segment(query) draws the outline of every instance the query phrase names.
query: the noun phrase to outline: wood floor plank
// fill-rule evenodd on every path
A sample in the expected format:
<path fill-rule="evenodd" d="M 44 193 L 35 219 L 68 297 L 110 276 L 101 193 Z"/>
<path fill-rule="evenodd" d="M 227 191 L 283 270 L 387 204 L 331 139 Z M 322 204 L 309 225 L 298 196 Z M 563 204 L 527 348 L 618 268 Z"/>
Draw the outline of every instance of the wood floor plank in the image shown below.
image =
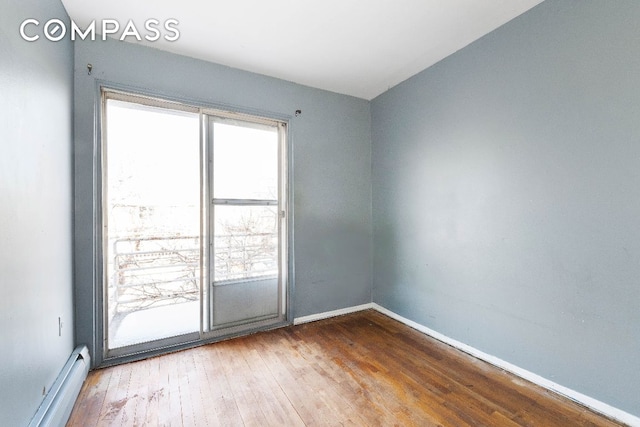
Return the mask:
<path fill-rule="evenodd" d="M 161 409 L 160 402 L 163 391 L 160 385 L 160 362 L 161 358 L 152 358 L 147 360 L 148 372 L 148 390 L 146 398 L 147 402 L 146 410 L 144 419 L 138 418 L 143 423 L 139 425 L 159 426 L 160 424 L 158 416 Z"/>
<path fill-rule="evenodd" d="M 242 352 L 246 364 L 250 367 L 257 383 L 254 391 L 267 418 L 270 425 L 305 426 L 302 420 L 276 380 L 271 373 L 267 365 L 262 358 L 257 348 L 253 344 L 254 340 L 245 338 L 246 350 Z"/>
<path fill-rule="evenodd" d="M 149 361 L 145 361 L 137 365 L 135 369 L 132 369 L 130 378 L 128 398 L 131 403 L 131 413 L 132 425 L 143 425 L 146 419 L 146 413 L 148 409 L 148 397 L 150 393 L 149 386 Z"/>
<path fill-rule="evenodd" d="M 232 394 L 231 389 L 224 372 L 224 360 L 220 359 L 218 351 L 218 346 L 205 346 L 206 353 L 201 354 L 203 358 L 202 362 L 208 384 L 207 390 L 210 412 L 215 412 L 214 425 L 224 425 L 225 421 L 231 425 L 242 425 L 242 420 L 240 412 Z"/>
<path fill-rule="evenodd" d="M 171 424 L 170 390 L 169 383 L 169 372 L 168 368 L 172 355 L 167 355 L 166 357 L 154 358 L 158 362 L 157 367 L 157 378 L 154 378 L 154 382 L 157 390 L 156 395 L 156 399 L 150 401 L 153 403 L 152 407 L 158 407 L 158 414 L 153 414 L 158 426 L 170 426 Z M 148 413 L 152 412 L 150 407 Z"/>
<path fill-rule="evenodd" d="M 401 379 L 398 383 L 402 386 L 403 400 L 410 403 L 416 416 L 423 410 L 438 412 L 439 416 L 449 424 L 469 424 L 489 423 L 490 416 L 494 411 L 493 407 L 478 399 L 465 399 L 469 393 L 467 388 L 461 386 L 449 377 L 434 369 L 434 365 L 427 363 L 423 357 L 416 357 L 407 352 L 399 353 L 397 347 L 386 346 L 388 339 L 377 334 L 371 341 L 364 342 L 359 351 L 367 360 L 382 359 L 385 364 L 394 374 L 393 379 Z M 457 405 L 461 400 L 469 409 L 473 408 L 475 416 L 472 423 L 465 413 L 457 410 Z M 366 332 L 356 326 L 348 325 L 353 328 L 355 333 L 361 334 Z M 423 407 L 420 402 L 432 402 L 431 407 Z M 348 357 L 357 357 L 357 354 L 352 354 Z M 421 424 L 418 419 L 414 424 Z M 336 326 L 344 328 L 345 324 Z"/>
<path fill-rule="evenodd" d="M 403 425 L 425 425 L 429 422 L 418 409 L 416 405 L 421 405 L 412 396 L 405 384 L 401 384 L 395 380 L 401 373 L 392 366 L 393 362 L 386 358 L 383 351 L 373 354 L 350 338 L 351 331 L 347 329 L 342 330 L 337 324 L 329 328 L 323 328 L 322 333 L 327 339 L 330 335 L 334 344 L 331 349 L 331 358 L 335 365 L 344 372 L 361 388 L 364 400 L 363 404 L 376 411 L 383 426 L 393 422 Z M 430 400 L 432 404 L 436 396 L 431 396 Z"/>
<path fill-rule="evenodd" d="M 111 370 L 111 373 L 107 390 L 105 395 L 104 402 L 100 409 L 99 415 L 96 419 L 97 425 L 116 425 L 116 418 L 120 416 L 120 411 L 122 407 L 122 399 L 119 386 L 121 377 L 127 374 L 127 367 L 123 365 L 121 369 Z M 87 419 L 83 417 L 82 420 Z"/>
<path fill-rule="evenodd" d="M 228 343 L 224 346 L 218 346 L 219 353 L 219 357 L 223 362 L 223 368 L 225 376 L 237 405 L 244 425 L 251 426 L 259 426 L 268 425 L 268 422 L 260 407 L 253 390 L 255 386 L 253 379 L 248 373 L 241 354 L 243 349 L 238 340 L 237 341 Z"/>
<path fill-rule="evenodd" d="M 177 379 L 179 392 L 180 402 L 181 422 L 183 426 L 191 426 L 196 425 L 196 419 L 195 406 L 199 401 L 199 393 L 197 389 L 197 383 L 193 377 L 196 368 L 193 362 L 193 352 L 185 352 L 177 360 L 178 369 L 177 371 L 178 375 Z"/>
<path fill-rule="evenodd" d="M 197 390 L 197 396 L 193 397 L 197 400 L 197 404 L 194 404 L 195 415 L 197 416 L 196 425 L 203 425 L 210 426 L 221 425 L 221 421 L 219 418 L 219 411 L 213 403 L 214 399 L 214 395 L 211 388 L 211 379 L 209 376 L 209 368 L 207 363 L 208 359 L 206 347 L 195 348 L 192 354 L 195 368 L 191 374 L 191 380 Z"/>
<path fill-rule="evenodd" d="M 263 347 L 262 356 L 268 363 L 269 369 L 301 418 L 306 426 L 338 425 L 342 422 L 347 423 L 350 416 L 340 416 L 341 408 L 336 409 L 331 400 L 327 395 L 328 389 L 320 378 L 312 378 L 301 366 L 300 356 L 288 340 L 284 338 Z M 260 341 L 264 342 L 265 335 Z"/>
<path fill-rule="evenodd" d="M 571 401 L 472 357 L 374 311 L 369 310 L 326 320 L 265 332 L 129 364 L 93 371 L 84 384 L 67 426 L 193 426 L 321 426 L 342 425 L 365 426 L 586 426 L 607 427 L 620 425 Z"/>
<path fill-rule="evenodd" d="M 302 347 L 302 354 L 307 354 L 307 366 L 333 382 L 333 386 L 342 398 L 352 402 L 352 407 L 356 410 L 364 405 L 368 406 L 368 411 L 361 411 L 360 416 L 366 425 L 373 425 L 386 422 L 389 426 L 399 419 L 393 412 L 384 407 L 374 403 L 374 399 L 382 399 L 377 388 L 371 390 L 366 388 L 358 378 L 351 375 L 344 367 L 344 363 L 337 359 L 334 351 L 329 352 L 314 342 L 304 341 L 305 328 L 299 328 L 292 331 L 295 336 L 299 337 L 298 345 Z"/>
<path fill-rule="evenodd" d="M 182 420 L 180 391 L 177 371 L 178 369 L 176 354 L 170 354 L 165 357 L 161 358 L 161 376 L 162 386 L 165 391 L 165 397 L 161 411 L 160 418 L 160 424 L 164 426 L 183 426 Z"/>
<path fill-rule="evenodd" d="M 76 425 L 96 425 L 103 406 L 112 375 L 115 372 L 112 370 L 101 372 L 90 372 L 83 386 L 84 398 L 76 402 L 77 410 L 73 411 L 70 417 L 69 424 Z M 84 420 L 89 420 L 89 424 Z"/>

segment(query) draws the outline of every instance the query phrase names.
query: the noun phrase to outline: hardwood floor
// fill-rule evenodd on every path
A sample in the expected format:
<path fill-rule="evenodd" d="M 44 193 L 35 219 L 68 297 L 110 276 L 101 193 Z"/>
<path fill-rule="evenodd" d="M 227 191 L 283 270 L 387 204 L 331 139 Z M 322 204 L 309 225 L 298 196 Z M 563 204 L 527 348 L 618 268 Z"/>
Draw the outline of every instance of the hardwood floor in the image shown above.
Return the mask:
<path fill-rule="evenodd" d="M 430 338 L 375 311 L 366 311 L 248 336 L 124 365 L 94 371 L 89 373 L 67 426 L 328 426 L 344 425 L 367 426 L 612 426 L 619 425 L 578 405 Z"/>

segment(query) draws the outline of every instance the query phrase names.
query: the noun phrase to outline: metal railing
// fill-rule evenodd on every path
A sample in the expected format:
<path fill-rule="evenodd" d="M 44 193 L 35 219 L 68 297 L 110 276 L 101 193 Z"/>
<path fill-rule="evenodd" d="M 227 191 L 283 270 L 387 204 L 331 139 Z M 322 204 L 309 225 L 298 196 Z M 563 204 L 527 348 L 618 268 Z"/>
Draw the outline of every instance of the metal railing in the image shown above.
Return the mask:
<path fill-rule="evenodd" d="M 115 313 L 125 313 L 165 305 L 198 300 L 200 292 L 201 260 L 200 238 L 196 236 L 173 236 L 120 239 L 113 242 L 112 288 L 110 304 L 114 304 Z M 261 233 L 259 234 L 228 234 L 214 237 L 214 269 L 213 274 L 215 283 L 223 285 L 278 275 L 277 256 L 277 233 Z"/>
<path fill-rule="evenodd" d="M 246 280 L 278 275 L 277 257 L 278 243 L 276 233 L 254 233 L 250 234 L 231 234 L 214 236 L 214 283 L 222 285 Z"/>
<path fill-rule="evenodd" d="M 172 237 L 153 237 L 125 239 L 116 240 L 113 244 L 113 300 L 117 312 L 126 312 L 144 309 L 150 307 L 197 300 L 199 296 L 200 266 L 200 239 L 196 236 L 174 236 Z"/>

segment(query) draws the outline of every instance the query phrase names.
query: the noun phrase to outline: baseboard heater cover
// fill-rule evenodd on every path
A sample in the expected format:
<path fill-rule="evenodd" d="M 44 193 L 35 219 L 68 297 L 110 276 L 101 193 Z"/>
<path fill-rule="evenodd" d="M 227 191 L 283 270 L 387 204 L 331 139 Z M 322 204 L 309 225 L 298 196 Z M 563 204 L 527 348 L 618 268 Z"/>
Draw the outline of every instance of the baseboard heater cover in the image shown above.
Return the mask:
<path fill-rule="evenodd" d="M 31 421 L 28 427 L 43 427 L 64 426 L 68 420 L 83 383 L 88 374 L 90 366 L 90 358 L 87 346 L 79 346 L 73 352 L 55 381 L 49 392 Z"/>

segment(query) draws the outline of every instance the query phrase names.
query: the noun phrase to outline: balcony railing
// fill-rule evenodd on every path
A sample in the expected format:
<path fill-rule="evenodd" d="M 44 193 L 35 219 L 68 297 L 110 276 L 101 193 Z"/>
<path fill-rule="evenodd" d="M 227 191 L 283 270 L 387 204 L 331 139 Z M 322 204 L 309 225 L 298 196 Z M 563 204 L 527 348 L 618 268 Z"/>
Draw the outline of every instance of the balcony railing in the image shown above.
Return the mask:
<path fill-rule="evenodd" d="M 214 275 L 213 280 L 215 284 L 221 285 L 271 276 L 277 276 L 278 271 L 277 258 L 278 243 L 276 233 L 253 233 L 251 234 L 230 234 L 214 236 Z"/>
<path fill-rule="evenodd" d="M 117 313 L 124 313 L 159 306 L 198 300 L 200 292 L 201 260 L 200 238 L 196 236 L 175 236 L 173 237 L 152 237 L 125 239 L 119 239 L 113 243 L 113 272 L 111 285 L 114 289 L 110 303 Z M 229 234 L 214 237 L 214 266 L 213 279 L 216 285 L 223 285 L 243 282 L 278 275 L 277 256 L 277 233 L 260 233 L 258 234 Z"/>

